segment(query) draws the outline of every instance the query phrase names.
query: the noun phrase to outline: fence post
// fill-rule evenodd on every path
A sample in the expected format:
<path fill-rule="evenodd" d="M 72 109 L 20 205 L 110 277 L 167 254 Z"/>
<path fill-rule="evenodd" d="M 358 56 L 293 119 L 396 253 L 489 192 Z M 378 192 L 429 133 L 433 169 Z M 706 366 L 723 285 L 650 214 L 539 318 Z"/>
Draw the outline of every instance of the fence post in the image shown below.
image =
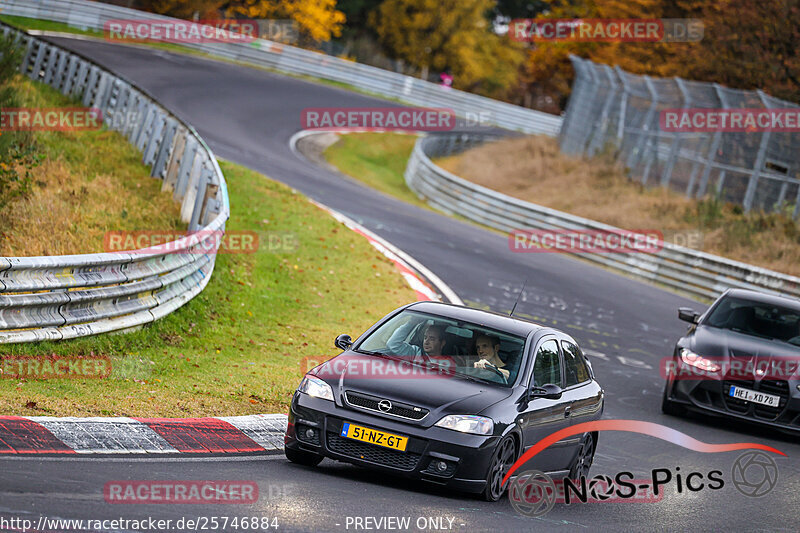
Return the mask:
<path fill-rule="evenodd" d="M 743 203 L 745 212 L 749 212 L 751 210 L 758 184 L 759 179 L 763 168 L 766 156 L 766 152 L 770 137 L 770 131 L 763 132 L 754 166 L 748 184 Z M 769 109 L 771 107 L 763 92 L 759 88 L 756 92 L 765 108 Z"/>
<path fill-rule="evenodd" d="M 674 167 L 679 151 L 681 140 L 682 138 L 679 132 L 674 132 L 673 141 L 670 150 L 669 157 L 661 178 L 661 185 L 666 187 L 669 184 Z M 691 97 L 686 89 L 682 79 L 675 77 L 674 80 L 682 96 L 683 104 L 683 109 L 689 108 L 691 104 Z M 687 195 L 689 194 L 687 189 Z"/>
<path fill-rule="evenodd" d="M 715 132 L 710 145 L 708 154 L 706 158 L 706 163 L 701 178 L 696 197 L 700 198 L 705 195 L 707 188 L 711 170 L 714 163 L 721 139 L 722 133 L 720 130 Z M 729 107 L 720 86 L 718 84 L 714 84 L 715 93 L 720 102 L 721 107 L 727 109 Z M 721 191 L 718 187 L 718 192 L 721 193 Z"/>

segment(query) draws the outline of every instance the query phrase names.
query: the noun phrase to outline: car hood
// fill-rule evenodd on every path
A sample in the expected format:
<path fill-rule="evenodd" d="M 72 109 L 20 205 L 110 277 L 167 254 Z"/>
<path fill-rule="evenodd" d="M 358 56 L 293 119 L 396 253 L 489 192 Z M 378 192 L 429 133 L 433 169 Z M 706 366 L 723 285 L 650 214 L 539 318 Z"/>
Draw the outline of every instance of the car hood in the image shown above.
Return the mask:
<path fill-rule="evenodd" d="M 476 414 L 511 395 L 512 388 L 482 383 L 431 370 L 426 372 L 424 367 L 405 361 L 351 352 L 347 352 L 326 362 L 315 370 L 316 375 L 330 384 L 337 398 L 337 403 L 341 403 L 341 395 L 346 391 L 358 392 L 427 409 L 436 416 L 427 416 L 426 421 L 438 421 L 439 415 L 452 414 Z"/>
<path fill-rule="evenodd" d="M 689 336 L 689 350 L 703 356 L 713 358 L 758 356 L 759 357 L 786 358 L 800 358 L 800 347 L 795 347 L 789 344 L 764 338 L 757 337 L 730 330 L 710 327 L 701 325 L 697 327 L 694 333 Z"/>

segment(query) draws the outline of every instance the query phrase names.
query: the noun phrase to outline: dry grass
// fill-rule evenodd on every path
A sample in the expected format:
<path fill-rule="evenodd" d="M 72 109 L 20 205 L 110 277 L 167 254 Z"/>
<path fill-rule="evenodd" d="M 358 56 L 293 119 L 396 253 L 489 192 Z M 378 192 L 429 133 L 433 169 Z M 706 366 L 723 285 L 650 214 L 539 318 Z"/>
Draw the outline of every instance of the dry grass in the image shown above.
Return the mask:
<path fill-rule="evenodd" d="M 36 132 L 35 139 L 37 149 L 44 157 L 40 165 L 32 169 L 33 191 L 28 197 L 15 200 L 0 211 L 0 256 L 32 256 L 103 252 L 103 234 L 116 230 L 164 230 L 185 229 L 179 219 L 179 205 L 173 202 L 171 194 L 160 193 L 161 181 L 150 177 L 146 167 L 141 164 L 141 155 L 118 133 L 107 131 L 82 132 Z M 74 106 L 75 104 L 46 86 L 36 85 L 20 76 L 14 83 L 23 106 L 39 107 Z"/>
<path fill-rule="evenodd" d="M 685 234 L 701 236 L 698 248 L 703 251 L 794 275 L 800 275 L 800 226 L 787 217 L 779 214 L 750 213 L 745 215 L 738 206 L 723 204 L 713 199 L 691 200 L 676 192 L 662 188 L 646 188 L 626 178 L 623 171 L 611 161 L 603 158 L 588 159 L 569 157 L 559 153 L 557 140 L 540 135 L 506 140 L 481 146 L 459 155 L 438 160 L 437 164 L 455 174 L 476 183 L 520 199 L 627 229 L 655 229 L 665 234 L 665 240 L 683 244 Z"/>

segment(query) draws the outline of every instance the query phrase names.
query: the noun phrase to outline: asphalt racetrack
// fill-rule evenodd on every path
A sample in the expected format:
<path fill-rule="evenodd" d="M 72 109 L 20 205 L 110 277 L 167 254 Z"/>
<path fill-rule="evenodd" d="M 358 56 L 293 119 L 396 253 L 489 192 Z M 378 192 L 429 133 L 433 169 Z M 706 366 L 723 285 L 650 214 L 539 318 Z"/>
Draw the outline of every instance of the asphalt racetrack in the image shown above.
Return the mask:
<path fill-rule="evenodd" d="M 194 126 L 218 156 L 243 164 L 291 186 L 349 216 L 413 256 L 445 281 L 466 303 L 508 312 L 525 278 L 529 281 L 516 310 L 572 334 L 586 351 L 606 392 L 605 418 L 643 420 L 664 424 L 706 443 L 758 442 L 782 450 L 788 457 L 774 456 L 780 472 L 776 487 L 762 498 L 745 497 L 732 483 L 732 468 L 740 452 L 698 453 L 652 437 L 622 432 L 601 432 L 592 475 L 631 471 L 639 479 L 650 479 L 652 469 L 669 469 L 674 475 L 721 470 L 725 487 L 679 492 L 672 482 L 659 502 L 634 501 L 558 504 L 544 517 L 530 518 L 517 513 L 506 498 L 494 504 L 429 485 L 389 477 L 325 459 L 317 469 L 290 464 L 282 455 L 232 458 L 1 458 L 0 516 L 39 516 L 91 519 L 132 517 L 277 516 L 280 531 L 374 531 L 379 522 L 354 518 L 410 517 L 410 531 L 427 530 L 452 531 L 605 530 L 622 531 L 797 531 L 800 527 L 800 449 L 797 438 L 699 417 L 673 418 L 660 413 L 663 384 L 658 367 L 686 326 L 676 318 L 680 304 L 704 310 L 704 305 L 560 254 L 516 254 L 509 251 L 507 237 L 393 199 L 310 163 L 290 150 L 288 141 L 301 127 L 301 111 L 308 107 L 388 105 L 383 101 L 343 90 L 231 64 L 143 48 L 54 37 L 55 43 L 78 51 L 147 90 L 171 110 Z M 262 497 L 253 505 L 110 505 L 103 500 L 102 487 L 107 481 L 127 479 L 183 479 L 256 480 Z M 382 521 L 384 531 L 395 522 Z"/>

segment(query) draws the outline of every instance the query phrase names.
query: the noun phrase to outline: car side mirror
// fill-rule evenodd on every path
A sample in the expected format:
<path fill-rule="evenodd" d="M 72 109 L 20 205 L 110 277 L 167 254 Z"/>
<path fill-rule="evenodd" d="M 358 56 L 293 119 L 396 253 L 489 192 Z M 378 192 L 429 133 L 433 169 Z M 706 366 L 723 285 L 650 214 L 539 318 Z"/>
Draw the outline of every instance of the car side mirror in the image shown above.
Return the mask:
<path fill-rule="evenodd" d="M 693 309 L 686 307 L 682 307 L 678 309 L 678 317 L 680 320 L 694 324 L 698 323 L 701 314 L 696 313 Z"/>
<path fill-rule="evenodd" d="M 560 386 L 553 384 L 546 384 L 541 387 L 532 387 L 529 391 L 529 398 L 533 399 L 535 398 L 556 399 L 560 399 L 563 392 Z"/>
<path fill-rule="evenodd" d="M 337 336 L 334 342 L 335 346 L 343 350 L 348 350 L 352 346 L 353 342 L 350 336 L 346 334 L 342 334 Z"/>

